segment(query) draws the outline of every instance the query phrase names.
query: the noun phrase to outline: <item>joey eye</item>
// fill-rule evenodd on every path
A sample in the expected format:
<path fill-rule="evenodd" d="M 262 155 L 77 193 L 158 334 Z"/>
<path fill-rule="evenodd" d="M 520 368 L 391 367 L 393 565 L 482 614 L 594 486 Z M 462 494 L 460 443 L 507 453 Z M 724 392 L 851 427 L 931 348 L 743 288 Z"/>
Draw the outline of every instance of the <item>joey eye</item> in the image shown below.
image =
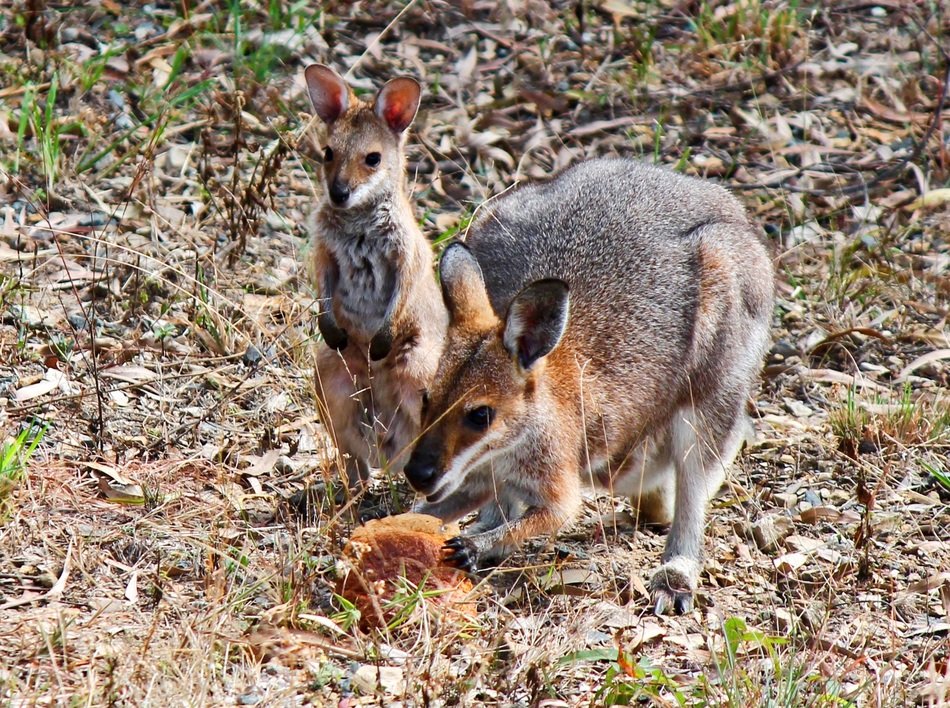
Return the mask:
<path fill-rule="evenodd" d="M 421 406 L 423 415 L 427 412 L 429 405 L 429 395 L 427 390 L 423 389 L 420 393 L 421 393 Z"/>
<path fill-rule="evenodd" d="M 464 418 L 466 425 L 475 430 L 485 430 L 490 426 L 495 416 L 495 410 L 488 406 L 483 405 L 472 409 L 466 412 Z"/>
<path fill-rule="evenodd" d="M 379 165 L 381 161 L 381 154 L 378 152 L 371 152 L 366 156 L 365 161 L 367 165 L 371 167 L 375 167 Z"/>
<path fill-rule="evenodd" d="M 326 147 L 324 151 L 324 162 L 332 162 L 334 158 L 334 152 L 330 147 Z"/>

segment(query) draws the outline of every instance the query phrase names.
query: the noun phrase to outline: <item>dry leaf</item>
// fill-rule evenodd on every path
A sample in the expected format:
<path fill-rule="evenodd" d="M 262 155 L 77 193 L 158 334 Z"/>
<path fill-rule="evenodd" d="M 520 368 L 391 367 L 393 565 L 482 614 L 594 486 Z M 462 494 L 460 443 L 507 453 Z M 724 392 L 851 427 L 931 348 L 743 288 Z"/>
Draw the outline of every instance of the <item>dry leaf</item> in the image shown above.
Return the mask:
<path fill-rule="evenodd" d="M 896 379 L 897 382 L 902 382 L 915 370 L 931 363 L 945 359 L 950 359 L 950 349 L 940 349 L 925 354 L 915 359 L 900 372 Z"/>
<path fill-rule="evenodd" d="M 99 478 L 98 483 L 98 488 L 108 500 L 124 504 L 137 505 L 144 504 L 145 500 L 144 495 L 144 491 L 140 485 L 131 483 L 122 483 L 104 476 Z"/>
<path fill-rule="evenodd" d="M 367 695 L 375 695 L 381 689 L 385 694 L 396 695 L 402 694 L 405 690 L 405 680 L 403 671 L 400 667 L 380 666 L 369 664 L 362 664 L 354 673 L 352 677 L 353 684 L 363 693 Z"/>
<path fill-rule="evenodd" d="M 131 576 L 125 590 L 124 595 L 127 600 L 132 604 L 136 604 L 138 599 L 138 590 L 137 585 L 138 571 L 132 571 Z"/>
<path fill-rule="evenodd" d="M 50 368 L 46 371 L 41 381 L 21 388 L 16 391 L 14 395 L 15 399 L 19 402 L 24 402 L 47 394 L 57 389 L 64 389 L 64 392 L 69 393 L 69 388 L 68 379 L 65 373 L 57 369 Z"/>
<path fill-rule="evenodd" d="M 153 371 L 144 367 L 135 365 L 121 365 L 101 369 L 100 373 L 103 377 L 120 381 L 131 384 L 140 384 L 155 380 L 158 375 Z"/>
<path fill-rule="evenodd" d="M 804 565 L 808 562 L 808 554 L 799 552 L 791 552 L 783 555 L 773 560 L 774 567 L 784 574 L 789 574 L 793 572 Z"/>
<path fill-rule="evenodd" d="M 256 477 L 261 475 L 270 473 L 273 469 L 282 452 L 278 449 L 273 449 L 261 456 L 251 455 L 246 455 L 242 457 L 243 460 L 251 463 L 249 467 L 240 471 L 242 475 L 250 477 Z"/>

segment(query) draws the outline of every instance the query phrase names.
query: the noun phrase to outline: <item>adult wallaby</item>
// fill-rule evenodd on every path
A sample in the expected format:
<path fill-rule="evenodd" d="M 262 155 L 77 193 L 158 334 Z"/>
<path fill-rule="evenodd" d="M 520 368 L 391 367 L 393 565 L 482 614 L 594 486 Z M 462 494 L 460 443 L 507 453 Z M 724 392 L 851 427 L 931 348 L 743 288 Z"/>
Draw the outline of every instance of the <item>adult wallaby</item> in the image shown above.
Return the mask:
<path fill-rule="evenodd" d="M 400 470 L 420 426 L 421 393 L 436 372 L 448 318 L 434 278 L 432 249 L 416 223 L 406 192 L 405 133 L 417 113 L 421 90 L 417 81 L 404 76 L 387 81 L 371 103 L 359 99 L 334 69 L 316 63 L 305 68 L 305 79 L 313 107 L 327 127 L 324 163 L 325 194 L 316 214 L 311 263 L 323 309 L 317 323 L 326 345 L 317 354 L 318 393 L 329 429 L 346 458 L 346 473 L 352 488 L 368 480 L 370 467 L 387 463 Z"/>
<path fill-rule="evenodd" d="M 631 497 L 643 520 L 671 523 L 662 565 L 652 576 L 651 589 L 656 612 L 690 610 L 701 567 L 705 509 L 746 437 L 750 424 L 744 410 L 767 348 L 773 301 L 773 268 L 764 240 L 737 200 L 720 186 L 628 159 L 596 159 L 577 164 L 548 181 L 525 184 L 485 203 L 464 242 L 448 247 L 441 260 L 442 291 L 451 321 L 439 370 L 423 402 L 423 432 L 405 469 L 410 484 L 427 498 L 415 509 L 450 521 L 479 508 L 477 522 L 448 544 L 450 563 L 472 569 L 481 557 L 502 555 L 528 537 L 555 532 L 578 514 L 584 482 Z"/>

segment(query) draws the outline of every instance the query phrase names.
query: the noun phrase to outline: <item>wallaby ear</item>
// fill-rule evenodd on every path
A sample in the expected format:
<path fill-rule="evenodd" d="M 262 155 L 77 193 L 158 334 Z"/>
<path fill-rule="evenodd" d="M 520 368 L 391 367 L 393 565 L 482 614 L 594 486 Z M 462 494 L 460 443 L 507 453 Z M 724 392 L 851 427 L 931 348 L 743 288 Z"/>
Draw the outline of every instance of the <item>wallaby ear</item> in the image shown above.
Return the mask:
<path fill-rule="evenodd" d="M 440 262 L 440 277 L 444 302 L 449 312 L 453 324 L 475 329 L 489 329 L 498 322 L 490 303 L 480 266 L 469 248 L 459 241 L 448 246 L 443 253 Z"/>
<path fill-rule="evenodd" d="M 564 281 L 556 279 L 546 279 L 533 282 L 520 291 L 511 302 L 506 318 L 503 339 L 504 345 L 511 355 L 516 357 L 522 369 L 529 370 L 537 360 L 549 354 L 557 346 L 566 330 L 569 312 L 569 288 Z"/>
<path fill-rule="evenodd" d="M 330 67 L 320 64 L 312 64 L 305 68 L 305 78 L 311 102 L 318 116 L 327 124 L 331 124 L 346 112 L 349 104 L 350 90 L 340 75 Z"/>
<path fill-rule="evenodd" d="M 419 106 L 421 94 L 421 85 L 415 80 L 408 77 L 398 77 L 387 82 L 378 93 L 375 104 L 375 113 L 384 120 L 391 130 L 398 134 L 406 130 L 413 121 Z"/>

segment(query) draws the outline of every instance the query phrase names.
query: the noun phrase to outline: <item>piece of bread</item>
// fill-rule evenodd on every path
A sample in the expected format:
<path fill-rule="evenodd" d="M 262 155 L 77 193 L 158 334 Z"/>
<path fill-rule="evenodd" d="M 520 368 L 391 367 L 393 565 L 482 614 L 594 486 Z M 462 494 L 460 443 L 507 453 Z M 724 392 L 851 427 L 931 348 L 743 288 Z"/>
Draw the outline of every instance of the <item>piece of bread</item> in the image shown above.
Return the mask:
<path fill-rule="evenodd" d="M 416 603 L 414 610 L 424 606 L 453 621 L 474 617 L 475 605 L 470 595 L 472 584 L 465 573 L 443 563 L 443 545 L 448 538 L 458 534 L 457 524 L 445 529 L 436 517 L 419 514 L 408 513 L 370 521 L 354 530 L 343 551 L 344 571 L 337 584 L 337 593 L 353 604 L 361 611 L 360 625 L 364 628 L 384 626 L 407 608 L 408 603 L 393 602 L 393 598 L 399 593 L 406 593 L 407 587 L 423 588 L 426 601 Z"/>

